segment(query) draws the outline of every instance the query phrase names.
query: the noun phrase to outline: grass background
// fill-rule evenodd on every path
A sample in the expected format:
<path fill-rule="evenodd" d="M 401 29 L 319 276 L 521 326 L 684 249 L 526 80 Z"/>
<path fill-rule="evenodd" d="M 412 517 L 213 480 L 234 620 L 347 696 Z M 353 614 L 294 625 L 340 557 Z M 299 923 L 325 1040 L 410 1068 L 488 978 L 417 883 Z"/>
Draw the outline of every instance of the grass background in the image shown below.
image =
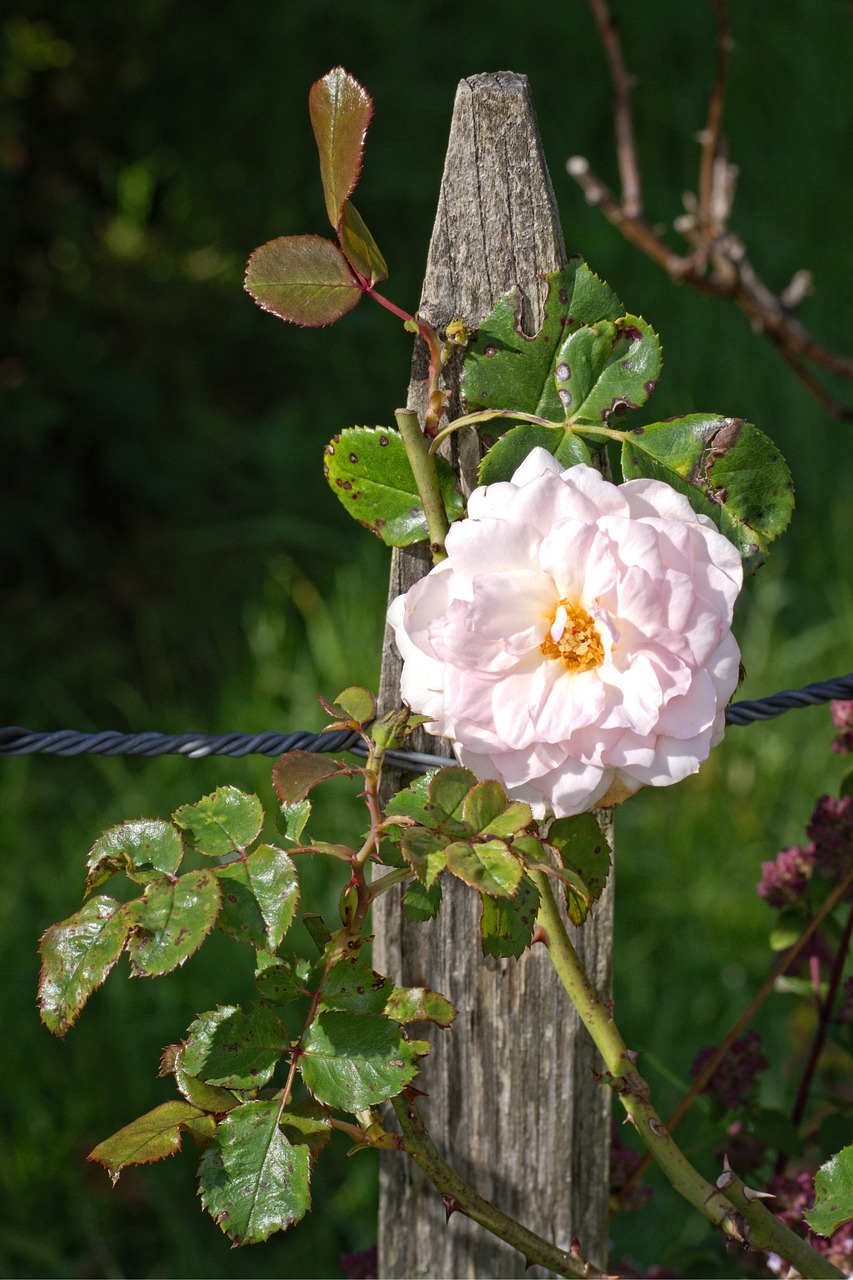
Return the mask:
<path fill-rule="evenodd" d="M 849 427 L 833 423 L 733 308 L 673 286 L 584 204 L 563 163 L 578 151 L 615 183 L 608 81 L 592 24 L 581 0 L 537 5 L 321 0 L 213 7 L 191 0 L 143 0 L 133 5 L 22 0 L 3 21 L 0 226 L 6 253 L 2 349 L 0 721 L 29 727 L 213 732 L 318 726 L 316 695 L 377 678 L 388 553 L 348 522 L 322 481 L 321 447 L 342 425 L 386 423 L 408 380 L 409 341 L 385 314 L 365 304 L 329 332 L 298 332 L 259 312 L 239 289 L 245 257 L 274 235 L 324 230 L 323 203 L 305 102 L 311 81 L 341 62 L 366 84 L 376 101 L 358 204 L 392 266 L 388 296 L 415 307 L 435 208 L 455 84 L 462 75 L 508 67 L 529 75 L 570 251 L 578 251 L 662 336 L 666 371 L 644 420 L 705 409 L 746 417 L 776 438 L 794 473 L 799 509 L 768 565 L 746 586 L 736 622 L 748 675 L 742 696 L 758 696 L 849 670 L 853 634 Z M 240 999 L 251 972 L 226 939 L 214 938 L 182 971 L 152 984 L 113 977 L 61 1045 L 39 1026 L 34 1005 L 40 932 L 78 907 L 86 852 L 103 827 L 129 817 L 165 814 L 226 781 L 271 797 L 268 762 L 28 758 L 0 762 L 0 970 L 1 974 L 0 1269 L 5 1276 L 337 1276 L 340 1254 L 374 1240 L 375 1181 L 370 1155 L 321 1161 L 311 1220 L 265 1246 L 235 1251 L 198 1209 L 191 1153 L 123 1176 L 116 1190 L 83 1157 L 99 1139 L 169 1095 L 155 1074 L 160 1051 L 210 1002 Z M 817 794 L 835 789 L 844 762 L 831 754 L 828 712 L 809 710 L 731 733 L 697 778 L 625 805 L 618 821 L 617 1012 L 629 1045 L 644 1049 L 662 1111 L 677 1095 L 655 1064 L 683 1081 L 698 1047 L 719 1039 L 768 971 L 770 914 L 754 893 L 762 859 L 800 839 Z M 800 318 L 829 345 L 852 352 L 849 230 L 852 20 L 842 0 L 742 1 L 733 14 L 735 49 L 725 128 L 742 175 L 733 223 L 760 273 L 779 290 L 801 266 L 814 270 L 817 288 Z M 634 72 L 638 138 L 651 221 L 671 221 L 694 178 L 714 51 L 711 4 L 616 5 Z M 614 1251 L 702 1275 L 736 1273 L 737 1262 L 709 1261 L 704 1224 L 658 1189 L 653 1206 L 614 1225 Z M 789 1100 L 800 1034 L 781 998 L 758 1019 L 771 1047 L 767 1100 Z M 357 815 L 349 796 L 328 788 L 326 838 L 342 838 Z"/>

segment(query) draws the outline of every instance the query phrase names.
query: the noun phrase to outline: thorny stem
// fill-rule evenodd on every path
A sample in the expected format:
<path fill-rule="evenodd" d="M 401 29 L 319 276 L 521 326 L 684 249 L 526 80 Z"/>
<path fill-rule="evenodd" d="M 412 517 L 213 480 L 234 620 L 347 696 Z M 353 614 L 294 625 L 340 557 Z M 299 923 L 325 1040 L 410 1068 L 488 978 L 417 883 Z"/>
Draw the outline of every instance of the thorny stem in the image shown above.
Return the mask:
<path fill-rule="evenodd" d="M 605 1081 L 615 1090 L 640 1137 L 676 1191 L 728 1236 L 752 1245 L 754 1228 L 763 1248 L 771 1248 L 786 1260 L 801 1254 L 805 1243 L 778 1219 L 747 1197 L 742 1205 L 733 1203 L 719 1186 L 712 1186 L 690 1163 L 666 1129 L 651 1102 L 649 1087 L 636 1070 L 634 1057 L 627 1048 L 607 1008 L 598 995 L 582 967 L 569 938 L 545 872 L 533 869 L 528 872 L 540 893 L 540 906 L 537 923 L 555 970 L 608 1067 Z M 842 1274 L 807 1246 L 809 1269 L 802 1273 L 818 1278 Z"/>
<path fill-rule="evenodd" d="M 426 437 L 420 426 L 417 415 L 413 410 L 402 409 L 395 411 L 395 419 L 406 449 L 408 459 L 412 469 L 426 517 L 432 555 L 434 564 L 446 558 L 445 541 L 449 526 L 445 507 L 439 484 L 435 460 L 431 455 Z"/>
<path fill-rule="evenodd" d="M 405 1150 L 443 1196 L 448 1216 L 454 1211 L 460 1211 L 515 1248 L 527 1259 L 528 1265 L 535 1263 L 561 1276 L 587 1278 L 602 1277 L 606 1274 L 573 1252 L 564 1251 L 540 1237 L 483 1198 L 444 1161 L 428 1134 L 413 1097 L 403 1095 L 391 1100 L 403 1137 Z"/>

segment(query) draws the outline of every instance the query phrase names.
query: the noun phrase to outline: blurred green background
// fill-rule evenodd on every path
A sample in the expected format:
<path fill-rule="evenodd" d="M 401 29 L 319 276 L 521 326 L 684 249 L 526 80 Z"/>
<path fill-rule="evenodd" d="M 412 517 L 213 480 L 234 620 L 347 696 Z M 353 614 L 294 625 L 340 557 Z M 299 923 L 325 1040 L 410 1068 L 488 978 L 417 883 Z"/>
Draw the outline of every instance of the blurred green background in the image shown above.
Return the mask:
<path fill-rule="evenodd" d="M 667 367 L 646 420 L 704 409 L 747 417 L 777 439 L 793 470 L 799 502 L 794 524 L 743 596 L 737 626 L 748 674 L 743 696 L 758 696 L 849 670 L 853 626 L 850 426 L 834 424 L 735 309 L 674 286 L 583 202 L 563 163 L 578 152 L 615 185 L 609 84 L 591 20 L 581 0 L 458 5 L 447 0 L 264 0 L 222 7 L 189 0 L 22 0 L 2 21 L 0 148 L 4 296 L 0 654 L 0 723 L 32 727 L 213 732 L 318 726 L 317 694 L 376 679 L 388 557 L 382 545 L 350 524 L 322 481 L 321 447 L 341 426 L 387 422 L 407 383 L 410 341 L 384 312 L 365 304 L 331 331 L 298 332 L 261 313 L 241 291 L 242 266 L 252 248 L 279 234 L 326 230 L 306 100 L 311 82 L 341 62 L 368 87 L 376 103 L 358 204 L 392 267 L 386 293 L 409 309 L 417 305 L 456 83 L 464 74 L 509 68 L 529 75 L 570 251 L 577 251 L 660 331 Z M 83 1157 L 99 1139 L 170 1094 L 156 1075 L 159 1053 L 200 1010 L 244 994 L 251 959 L 217 936 L 181 971 L 153 984 L 113 977 L 63 1044 L 53 1041 L 36 1017 L 37 941 L 45 927 L 78 909 L 86 850 L 104 827 L 128 817 L 164 815 L 227 780 L 270 799 L 269 762 L 34 758 L 1 760 L 0 959 L 3 1016 L 0 1163 L 0 1270 L 5 1276 L 338 1276 L 340 1254 L 375 1240 L 375 1165 L 337 1151 L 320 1163 L 313 1218 L 267 1245 L 235 1252 L 197 1206 L 193 1154 L 124 1174 L 116 1190 Z M 800 838 L 817 794 L 835 787 L 844 762 L 830 754 L 830 715 L 817 709 L 731 733 L 701 775 L 675 789 L 639 796 L 619 813 L 617 1011 L 629 1045 L 644 1050 L 662 1111 L 677 1095 L 655 1064 L 682 1081 L 699 1046 L 718 1041 L 769 969 L 769 910 L 754 896 L 761 860 Z M 853 20 L 843 0 L 741 0 L 732 16 L 735 44 L 725 128 L 742 175 L 733 221 L 760 273 L 778 291 L 801 266 L 814 270 L 817 288 L 800 317 L 826 343 L 853 353 L 850 235 Z M 616 3 L 634 72 L 637 131 L 651 222 L 671 222 L 695 176 L 714 55 L 711 3 Z M 739 1264 L 708 1261 L 705 1225 L 659 1190 L 652 1208 L 614 1225 L 614 1252 L 708 1276 Z M 766 1097 L 782 1103 L 791 1090 L 797 1046 L 781 1000 L 758 1018 L 773 1062 Z M 327 839 L 341 838 L 358 812 L 343 788 L 326 801 Z M 693 1154 L 710 1173 L 712 1140 Z"/>

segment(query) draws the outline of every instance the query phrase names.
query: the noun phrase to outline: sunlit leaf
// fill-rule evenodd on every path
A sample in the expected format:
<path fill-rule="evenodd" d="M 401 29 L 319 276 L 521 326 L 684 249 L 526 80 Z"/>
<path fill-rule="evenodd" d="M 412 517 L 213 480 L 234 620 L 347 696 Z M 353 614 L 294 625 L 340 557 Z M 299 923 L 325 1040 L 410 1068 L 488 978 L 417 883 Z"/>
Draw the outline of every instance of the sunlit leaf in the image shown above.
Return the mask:
<path fill-rule="evenodd" d="M 344 959 L 335 963 L 330 970 L 324 983 L 320 1005 L 321 1010 L 335 1010 L 351 1012 L 382 1012 L 392 989 L 391 980 L 372 970 L 369 965 L 357 959 Z"/>
<path fill-rule="evenodd" d="M 442 1027 L 448 1027 L 457 1016 L 457 1011 L 446 997 L 425 987 L 411 987 L 409 988 L 395 988 L 389 996 L 385 1005 L 385 1015 L 395 1021 L 403 1024 L 416 1021 L 431 1021 Z"/>
<path fill-rule="evenodd" d="M 87 893 L 108 879 L 116 872 L 123 871 L 133 879 L 146 879 L 146 873 L 174 875 L 180 866 L 184 851 L 181 835 L 172 824 L 159 820 L 143 820 L 119 824 L 103 833 L 91 849 L 87 863 Z"/>
<path fill-rule="evenodd" d="M 176 880 L 163 879 L 149 884 L 142 897 L 127 905 L 127 910 L 131 928 L 128 949 L 132 970 L 135 976 L 152 977 L 168 973 L 185 962 L 200 946 L 214 925 L 221 906 L 220 885 L 212 868 L 188 873 Z"/>
<path fill-rule="evenodd" d="M 687 496 L 695 511 L 708 516 L 738 548 L 749 570 L 758 567 L 766 558 L 769 545 L 788 526 L 794 506 L 793 487 L 789 469 L 774 443 L 754 426 L 742 420 L 705 414 L 696 414 L 628 431 L 622 447 L 622 469 L 625 479 L 645 477 L 661 480 Z"/>
<path fill-rule="evenodd" d="M 285 1229 L 303 1217 L 310 1207 L 310 1155 L 306 1144 L 291 1145 L 279 1127 L 280 1100 L 251 1101 L 235 1109 L 218 1125 L 214 1139 L 204 1153 L 199 1168 L 199 1193 L 204 1207 L 224 1233 L 238 1245 L 261 1243 L 276 1231 Z"/>
<path fill-rule="evenodd" d="M 406 1040 L 397 1024 L 378 1014 L 354 1014 L 334 1011 L 321 1014 L 311 1025 L 303 1040 L 303 1055 L 300 1061 L 303 1082 L 316 1098 L 330 1106 L 353 1112 L 397 1095 L 416 1075 L 418 1055 L 413 1044 Z"/>
<path fill-rule="evenodd" d="M 183 1064 L 183 1044 L 167 1046 L 162 1055 L 159 1073 L 160 1077 L 173 1073 L 180 1091 L 188 1102 L 206 1112 L 217 1114 L 224 1114 L 240 1102 L 240 1098 L 231 1091 L 212 1086 L 187 1072 Z"/>
<path fill-rule="evenodd" d="M 341 247 L 352 268 L 371 286 L 386 279 L 388 275 L 387 265 L 371 233 L 351 202 L 347 200 L 344 205 L 340 225 L 338 230 Z"/>
<path fill-rule="evenodd" d="M 89 900 L 80 911 L 66 920 L 47 929 L 40 941 L 42 964 L 39 986 L 39 1003 L 41 1019 L 51 1032 L 62 1037 L 74 1023 L 90 995 L 102 984 L 124 948 L 131 925 L 126 906 L 106 896 L 99 896 Z"/>
<path fill-rule="evenodd" d="M 554 379 L 557 398 L 564 418 L 572 423 L 609 424 L 630 409 L 642 406 L 657 383 L 661 366 L 661 353 L 657 336 L 648 324 L 639 317 L 627 315 L 615 322 L 606 320 L 573 332 L 560 344 L 555 357 Z M 549 402 L 544 416 L 552 416 L 556 406 Z"/>
<path fill-rule="evenodd" d="M 216 1123 L 204 1116 L 203 1112 L 185 1101 L 173 1100 L 160 1105 L 123 1128 L 101 1143 L 89 1154 L 88 1159 L 104 1165 L 114 1184 L 123 1169 L 129 1165 L 151 1163 L 175 1154 L 181 1148 L 183 1132 L 205 1122 L 212 1136 Z"/>
<path fill-rule="evenodd" d="M 448 766 L 441 769 L 433 775 L 428 790 L 436 822 L 444 827 L 450 821 L 463 824 L 464 803 L 469 792 L 477 783 L 477 779 L 471 771 L 458 766 Z"/>
<path fill-rule="evenodd" d="M 482 896 L 481 933 L 484 956 L 489 956 L 518 958 L 531 943 L 540 901 L 538 890 L 526 875 L 521 881 L 515 896 L 511 898 L 497 898 L 487 895 Z"/>
<path fill-rule="evenodd" d="M 288 854 L 274 846 L 261 844 L 245 859 L 236 861 L 217 869 L 223 893 L 223 908 L 219 923 L 226 931 L 260 949 L 268 947 L 272 952 L 277 949 L 294 918 L 299 899 L 299 884 L 295 864 Z"/>
<path fill-rule="evenodd" d="M 365 724 L 373 720 L 377 715 L 376 699 L 371 690 L 358 686 L 350 686 L 341 692 L 332 704 L 323 703 L 324 707 L 336 720 L 352 722 L 361 725 Z"/>
<path fill-rule="evenodd" d="M 232 786 L 223 786 L 194 804 L 182 806 L 173 815 L 173 820 L 185 833 L 187 842 L 200 853 L 213 857 L 221 857 L 247 848 L 260 834 L 264 817 L 262 805 L 257 796 L 245 793 Z"/>
<path fill-rule="evenodd" d="M 816 1200 L 813 1208 L 807 1211 L 804 1216 L 810 1227 L 822 1236 L 829 1237 L 840 1227 L 853 1219 L 853 1145 L 846 1147 L 818 1169 L 815 1179 Z"/>
<path fill-rule="evenodd" d="M 311 814 L 311 802 L 307 799 L 290 803 L 283 803 L 276 817 L 276 823 L 281 834 L 290 842 L 295 844 L 299 842 L 304 831 Z"/>
<path fill-rule="evenodd" d="M 362 287 L 339 248 L 329 240 L 313 235 L 278 237 L 255 250 L 248 262 L 244 286 L 261 308 L 289 322 L 305 327 L 322 327 L 335 322 L 354 308 L 362 297 Z"/>
<path fill-rule="evenodd" d="M 356 79 L 339 65 L 313 84 L 309 94 L 309 113 L 318 149 L 327 214 L 332 227 L 338 229 L 345 202 L 357 184 L 361 170 L 365 134 L 373 113 L 373 104 L 369 95 Z"/>
<path fill-rule="evenodd" d="M 552 454 L 565 468 L 581 463 L 590 464 L 591 456 L 587 445 L 572 429 L 559 424 L 549 427 L 533 424 L 523 424 L 511 429 L 490 448 L 481 461 L 478 476 L 480 484 L 484 485 L 509 480 L 530 452 L 537 447 L 542 447 Z"/>
<path fill-rule="evenodd" d="M 404 830 L 401 842 L 401 849 L 404 857 L 415 873 L 427 889 L 431 888 L 446 865 L 446 856 L 445 851 L 448 841 L 448 837 L 432 830 L 420 827 L 415 827 Z"/>
<path fill-rule="evenodd" d="M 326 447 L 325 472 L 330 487 L 353 518 L 392 546 L 408 546 L 428 538 L 427 521 L 403 441 L 398 432 L 389 428 L 346 428 Z M 449 520 L 459 519 L 464 511 L 464 501 L 456 486 L 456 475 L 443 458 L 436 457 L 439 484 Z"/>
<path fill-rule="evenodd" d="M 463 820 L 475 831 L 487 836 L 502 838 L 513 836 L 533 821 L 531 809 L 525 802 L 511 802 L 500 784 L 494 780 L 487 780 L 474 786 L 466 797 L 463 806 Z"/>
<path fill-rule="evenodd" d="M 503 841 L 493 839 L 483 843 L 454 842 L 444 849 L 448 870 L 481 893 L 499 896 L 512 896 L 518 888 L 523 872 L 521 864 Z"/>
<path fill-rule="evenodd" d="M 182 1065 L 187 1072 L 211 1084 L 230 1089 L 251 1089 L 263 1086 L 271 1077 L 279 1059 L 290 1046 L 287 1033 L 272 1008 L 263 1002 L 256 1002 L 247 1013 L 237 1006 L 221 1006 L 200 1016 L 191 1024 L 182 1054 Z"/>
<path fill-rule="evenodd" d="M 541 329 L 534 335 L 526 335 L 521 328 L 521 296 L 516 288 L 497 300 L 491 313 L 480 325 L 475 338 L 465 352 L 462 390 L 468 409 L 515 409 L 563 422 L 566 415 L 557 395 L 554 377 L 559 349 L 571 332 L 604 320 L 614 321 L 624 314 L 624 306 L 610 288 L 595 276 L 580 258 L 573 258 L 563 270 L 547 275 L 549 287 Z M 487 429 L 493 431 L 495 424 L 489 423 Z"/>

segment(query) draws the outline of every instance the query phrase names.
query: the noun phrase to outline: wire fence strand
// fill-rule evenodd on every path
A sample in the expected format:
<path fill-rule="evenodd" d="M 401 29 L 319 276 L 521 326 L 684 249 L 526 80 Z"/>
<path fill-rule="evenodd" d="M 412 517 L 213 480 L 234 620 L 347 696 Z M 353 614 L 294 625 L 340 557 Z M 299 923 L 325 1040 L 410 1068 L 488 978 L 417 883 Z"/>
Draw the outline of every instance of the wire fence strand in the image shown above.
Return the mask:
<path fill-rule="evenodd" d="M 230 733 L 218 736 L 199 733 L 167 734 L 152 732 L 130 734 L 108 731 L 89 733 L 67 730 L 37 732 L 16 726 L 0 728 L 0 756 L 21 756 L 39 753 L 69 757 L 87 754 L 110 756 L 133 755 L 148 758 L 169 754 L 199 759 L 217 755 L 232 757 L 259 755 L 277 758 L 293 750 L 323 753 L 349 752 L 358 756 L 366 756 L 366 747 L 359 735 L 349 730 L 313 733 L 304 730 L 287 733 L 264 731 L 256 734 Z M 726 710 L 726 723 L 730 726 L 740 726 L 777 717 L 790 710 L 853 698 L 853 673 L 826 681 L 813 683 L 797 690 L 785 690 L 761 699 L 734 703 Z M 386 762 L 413 772 L 422 772 L 448 763 L 446 758 L 426 753 L 396 751 L 385 753 Z"/>

